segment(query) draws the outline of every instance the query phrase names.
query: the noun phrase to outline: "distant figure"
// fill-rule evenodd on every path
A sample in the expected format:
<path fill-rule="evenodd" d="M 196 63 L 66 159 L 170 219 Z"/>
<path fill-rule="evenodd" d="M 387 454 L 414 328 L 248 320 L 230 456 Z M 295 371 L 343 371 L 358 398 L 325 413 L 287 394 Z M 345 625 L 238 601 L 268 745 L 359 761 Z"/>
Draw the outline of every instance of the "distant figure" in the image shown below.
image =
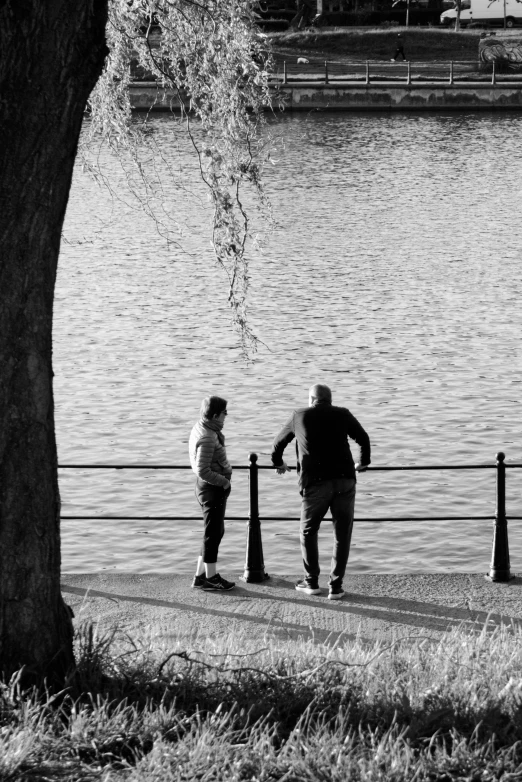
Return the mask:
<path fill-rule="evenodd" d="M 404 41 L 400 33 L 399 33 L 397 37 L 396 47 L 396 51 L 391 61 L 396 61 L 399 55 L 402 56 L 402 59 L 405 60 L 404 45 Z"/>
<path fill-rule="evenodd" d="M 309 407 L 295 410 L 275 439 L 272 452 L 272 461 L 278 474 L 284 474 L 289 468 L 283 458 L 284 449 L 295 437 L 297 441 L 297 451 L 300 491 L 302 498 L 300 529 L 300 540 L 305 576 L 295 584 L 296 590 L 312 595 L 320 594 L 318 578 L 320 573 L 318 549 L 318 534 L 321 523 L 328 509 L 332 512 L 334 543 L 330 574 L 328 599 L 339 600 L 344 596 L 343 580 L 349 555 L 353 524 L 356 487 L 356 472 L 363 472 L 370 463 L 370 439 L 361 425 L 347 408 L 332 406 L 332 394 L 328 386 L 316 384 L 309 389 Z M 348 436 L 360 445 L 360 461 L 355 465 L 349 445 Z"/>
<path fill-rule="evenodd" d="M 227 581 L 217 572 L 218 549 L 224 533 L 224 520 L 227 500 L 231 490 L 232 469 L 227 459 L 224 437 L 222 431 L 227 414 L 227 401 L 217 396 L 210 396 L 203 400 L 200 410 L 200 419 L 192 429 L 189 440 L 189 453 L 192 470 L 196 475 L 196 496 L 203 512 L 204 529 L 202 546 L 192 586 L 207 591 L 228 591 L 234 587 L 235 583 Z"/>
<path fill-rule="evenodd" d="M 297 59 L 297 63 L 300 64 L 309 64 L 309 59 L 308 59 L 304 57 L 298 57 Z"/>

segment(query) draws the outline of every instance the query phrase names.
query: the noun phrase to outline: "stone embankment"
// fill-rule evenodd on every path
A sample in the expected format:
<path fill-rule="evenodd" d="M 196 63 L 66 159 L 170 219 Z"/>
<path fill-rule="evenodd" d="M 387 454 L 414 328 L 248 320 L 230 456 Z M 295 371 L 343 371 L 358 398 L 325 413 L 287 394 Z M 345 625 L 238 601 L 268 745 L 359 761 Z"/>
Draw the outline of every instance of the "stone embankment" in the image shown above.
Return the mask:
<path fill-rule="evenodd" d="M 317 109 L 328 110 L 443 110 L 452 109 L 465 110 L 522 109 L 522 80 L 517 84 L 494 85 L 481 82 L 467 82 L 460 84 L 423 83 L 413 84 L 382 82 L 375 82 L 370 84 L 316 85 L 309 83 L 281 86 L 279 90 L 283 98 L 285 108 L 292 111 Z"/>
<path fill-rule="evenodd" d="M 522 76 L 518 79 L 496 79 L 492 77 L 487 81 L 465 81 L 454 83 L 437 81 L 407 82 L 407 77 L 395 81 L 374 79 L 369 84 L 362 80 L 327 84 L 312 80 L 287 83 L 273 82 L 273 108 L 293 111 L 328 110 L 332 111 L 403 110 L 522 110 Z M 148 111 L 180 111 L 179 96 L 173 91 L 159 87 L 155 82 L 134 82 L 131 87 L 131 104 L 135 110 Z"/>

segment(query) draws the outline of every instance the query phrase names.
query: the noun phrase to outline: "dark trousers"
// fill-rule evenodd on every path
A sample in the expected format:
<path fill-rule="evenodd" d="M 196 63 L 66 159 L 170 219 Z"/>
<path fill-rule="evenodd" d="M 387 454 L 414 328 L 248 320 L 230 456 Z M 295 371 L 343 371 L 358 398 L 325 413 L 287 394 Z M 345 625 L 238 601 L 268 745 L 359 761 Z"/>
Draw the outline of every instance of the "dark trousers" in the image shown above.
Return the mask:
<path fill-rule="evenodd" d="M 402 56 L 403 61 L 404 60 L 406 59 L 405 56 L 404 49 L 401 47 L 397 48 L 397 49 L 393 58 L 396 61 L 399 55 Z"/>
<path fill-rule="evenodd" d="M 224 534 L 224 520 L 227 500 L 230 493 L 230 487 L 226 490 L 222 487 L 212 485 L 198 478 L 196 482 L 195 493 L 202 510 L 204 526 L 203 542 L 200 554 L 205 563 L 216 563 L 218 556 L 219 546 Z"/>
<path fill-rule="evenodd" d="M 342 584 L 349 555 L 353 525 L 356 488 L 356 479 L 341 478 L 316 482 L 303 489 L 300 528 L 300 539 L 304 568 L 307 578 L 316 579 L 320 574 L 318 544 L 318 534 L 321 523 L 329 508 L 332 515 L 334 540 L 329 583 L 336 586 Z"/>

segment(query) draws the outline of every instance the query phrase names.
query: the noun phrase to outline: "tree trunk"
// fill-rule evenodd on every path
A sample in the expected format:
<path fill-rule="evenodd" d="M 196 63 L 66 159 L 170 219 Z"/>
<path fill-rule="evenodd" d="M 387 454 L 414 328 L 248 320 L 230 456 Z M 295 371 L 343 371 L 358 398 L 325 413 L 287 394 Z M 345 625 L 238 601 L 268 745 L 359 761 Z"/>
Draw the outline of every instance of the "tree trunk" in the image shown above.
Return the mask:
<path fill-rule="evenodd" d="M 7 677 L 21 667 L 34 680 L 61 681 L 73 665 L 72 620 L 60 593 L 60 513 L 52 383 L 52 326 L 53 300 L 61 233 L 86 101 L 101 72 L 106 54 L 105 33 L 108 0 L 0 0 L 0 671 Z"/>

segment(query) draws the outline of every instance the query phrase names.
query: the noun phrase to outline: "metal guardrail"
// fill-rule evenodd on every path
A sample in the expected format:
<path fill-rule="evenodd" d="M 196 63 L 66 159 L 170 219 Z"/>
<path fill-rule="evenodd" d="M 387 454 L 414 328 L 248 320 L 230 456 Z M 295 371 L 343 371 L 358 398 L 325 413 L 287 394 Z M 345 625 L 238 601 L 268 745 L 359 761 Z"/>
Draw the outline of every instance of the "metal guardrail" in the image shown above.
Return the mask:
<path fill-rule="evenodd" d="M 484 515 L 409 517 L 384 517 L 356 518 L 355 522 L 383 523 L 411 521 L 435 521 L 494 520 L 493 550 L 489 576 L 490 581 L 507 581 L 511 580 L 507 527 L 506 504 L 506 469 L 522 468 L 522 464 L 505 464 L 505 453 L 499 452 L 496 456 L 496 464 L 464 465 L 375 466 L 366 468 L 368 472 L 391 471 L 472 470 L 483 470 L 494 469 L 496 473 L 496 504 L 495 513 Z M 249 464 L 235 466 L 234 470 L 249 470 L 249 505 L 246 559 L 244 581 L 259 582 L 269 578 L 265 572 L 261 536 L 261 521 L 297 521 L 298 519 L 286 516 L 259 516 L 259 495 L 258 484 L 259 470 L 274 470 L 273 465 L 258 465 L 258 455 L 252 452 L 249 456 Z M 127 464 L 59 464 L 59 469 L 173 470 L 190 470 L 191 466 L 181 465 Z M 116 519 L 135 520 L 176 520 L 191 521 L 200 520 L 200 516 L 112 516 L 62 516 L 62 520 L 112 520 Z M 227 520 L 245 521 L 245 516 L 237 517 L 229 516 Z M 509 519 L 521 520 L 522 516 L 513 516 Z"/>
<path fill-rule="evenodd" d="M 367 472 L 416 471 L 477 470 L 499 470 L 499 460 L 494 464 L 462 465 L 373 466 L 367 467 Z M 427 521 L 438 521 L 491 520 L 495 515 L 491 513 L 487 515 L 436 516 L 366 517 L 355 518 L 355 522 L 376 523 L 410 522 Z M 191 470 L 190 465 L 127 464 L 61 464 L 58 469 L 117 470 Z M 118 515 L 97 516 L 87 515 L 63 515 L 62 520 L 90 520 L 94 519 L 105 520 L 119 519 L 143 521 L 193 521 L 200 520 L 200 516 L 140 516 Z M 234 465 L 233 470 L 244 470 L 249 472 L 250 490 L 250 502 L 255 501 L 259 506 L 259 498 L 253 498 L 252 493 L 253 475 L 257 487 L 259 470 L 274 470 L 273 465 L 258 465 L 256 454 L 250 454 L 250 463 L 246 465 Z M 261 521 L 297 521 L 298 517 L 278 516 L 261 516 L 257 513 Z M 522 464 L 506 464 L 502 462 L 504 469 L 522 468 Z M 226 516 L 229 521 L 243 521 L 247 517 L 243 516 Z M 522 520 L 522 516 L 509 516 L 514 520 Z"/>
<path fill-rule="evenodd" d="M 375 60 L 336 62 L 310 59 L 308 62 L 284 61 L 277 63 L 277 68 L 271 75 L 271 80 L 283 85 L 296 84 L 310 81 L 328 85 L 337 82 L 356 82 L 370 84 L 375 81 L 390 81 L 411 84 L 421 84 L 426 81 L 452 85 L 469 82 L 472 75 L 472 81 L 496 84 L 509 84 L 522 81 L 522 74 L 503 74 L 500 79 L 495 61 L 491 63 L 491 72 L 485 71 L 486 65 L 477 60 L 433 62 L 392 61 L 388 62 Z"/>

